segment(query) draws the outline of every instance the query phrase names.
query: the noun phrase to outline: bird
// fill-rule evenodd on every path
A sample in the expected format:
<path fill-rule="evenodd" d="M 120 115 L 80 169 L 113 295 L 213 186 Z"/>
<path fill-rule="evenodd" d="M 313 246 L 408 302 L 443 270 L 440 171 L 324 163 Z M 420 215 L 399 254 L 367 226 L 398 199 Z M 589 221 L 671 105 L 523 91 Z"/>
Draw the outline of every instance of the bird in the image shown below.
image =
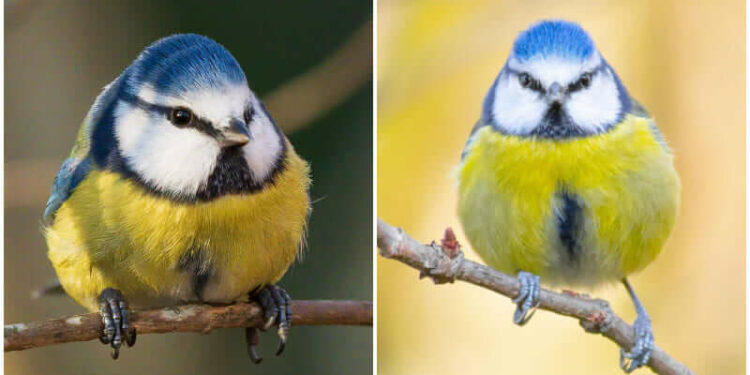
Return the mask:
<path fill-rule="evenodd" d="M 123 342 L 132 347 L 137 337 L 131 321 L 131 309 L 169 307 L 187 303 L 229 304 L 238 301 L 257 301 L 262 308 L 267 328 L 278 325 L 279 344 L 277 355 L 283 351 L 291 322 L 290 295 L 277 284 L 303 249 L 310 209 L 311 170 L 276 124 L 268 110 L 250 88 L 243 69 L 227 49 L 209 37 L 193 34 L 176 34 L 158 40 L 143 50 L 134 61 L 96 97 L 78 132 L 75 145 L 56 176 L 41 221 L 50 259 L 63 290 L 87 310 L 100 312 L 104 327 L 99 340 L 111 347 L 111 356 L 117 360 Z M 257 364 L 261 359 L 256 350 L 259 332 L 253 327 L 246 330 L 249 357 Z"/>
<path fill-rule="evenodd" d="M 578 23 L 550 18 L 534 23 L 516 37 L 507 59 L 483 100 L 481 113 L 464 147 L 457 171 L 458 215 L 468 242 L 486 264 L 502 272 L 517 275 L 521 286 L 513 319 L 516 324 L 525 325 L 537 306 L 541 284 L 589 287 L 623 282 L 638 314 L 633 324 L 636 342 L 630 350 L 620 349 L 620 366 L 627 373 L 648 363 L 654 343 L 651 320 L 627 278 L 653 261 L 661 251 L 673 228 L 680 204 L 680 181 L 673 162 L 674 156 L 651 115 L 630 94 L 613 68 L 604 58 L 589 35 Z"/>

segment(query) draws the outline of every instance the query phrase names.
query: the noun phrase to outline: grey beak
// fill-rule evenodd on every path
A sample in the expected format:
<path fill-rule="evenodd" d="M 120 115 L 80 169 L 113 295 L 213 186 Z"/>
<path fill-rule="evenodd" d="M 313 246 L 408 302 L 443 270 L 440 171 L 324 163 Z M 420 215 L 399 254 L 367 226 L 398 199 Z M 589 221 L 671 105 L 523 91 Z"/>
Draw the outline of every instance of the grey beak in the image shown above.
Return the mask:
<path fill-rule="evenodd" d="M 220 130 L 219 136 L 217 137 L 221 146 L 222 147 L 241 146 L 247 144 L 252 138 L 247 126 L 244 121 L 234 118 L 229 121 L 229 126 Z"/>
<path fill-rule="evenodd" d="M 555 102 L 560 103 L 563 101 L 565 94 L 565 90 L 559 83 L 555 82 L 547 89 L 547 97 L 550 102 Z"/>

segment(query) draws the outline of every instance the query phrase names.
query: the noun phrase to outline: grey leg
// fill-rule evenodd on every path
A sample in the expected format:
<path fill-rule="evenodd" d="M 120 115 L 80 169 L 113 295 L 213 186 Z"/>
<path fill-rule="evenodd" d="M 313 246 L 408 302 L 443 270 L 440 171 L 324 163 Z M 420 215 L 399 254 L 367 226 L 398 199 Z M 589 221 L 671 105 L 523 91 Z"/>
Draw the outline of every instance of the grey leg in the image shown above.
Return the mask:
<path fill-rule="evenodd" d="M 634 370 L 647 364 L 650 358 L 651 352 L 654 345 L 654 338 L 650 319 L 644 307 L 626 278 L 622 280 L 634 304 L 637 316 L 633 324 L 636 340 L 634 345 L 628 352 L 621 348 L 620 366 L 627 374 Z"/>

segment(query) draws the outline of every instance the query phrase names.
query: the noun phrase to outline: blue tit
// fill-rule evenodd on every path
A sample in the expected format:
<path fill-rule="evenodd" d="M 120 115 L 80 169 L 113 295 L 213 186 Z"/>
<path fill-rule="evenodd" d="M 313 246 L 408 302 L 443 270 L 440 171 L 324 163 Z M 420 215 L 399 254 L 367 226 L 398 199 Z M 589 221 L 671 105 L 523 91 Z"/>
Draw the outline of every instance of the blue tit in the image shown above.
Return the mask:
<path fill-rule="evenodd" d="M 129 320 L 129 307 L 137 309 L 170 306 L 192 302 L 225 303 L 255 298 L 263 307 L 268 324 L 277 324 L 280 338 L 279 354 L 283 348 L 290 324 L 289 295 L 275 285 L 293 262 L 302 246 L 310 205 L 308 190 L 311 182 L 308 164 L 300 158 L 257 96 L 249 88 L 244 71 L 226 48 L 206 37 L 191 34 L 166 37 L 146 48 L 96 99 L 79 130 L 74 148 L 57 175 L 43 217 L 49 258 L 66 293 L 89 310 L 102 312 L 104 327 L 100 340 L 112 347 L 112 356 L 116 359 L 123 341 L 132 346 L 136 334 Z M 248 342 L 257 343 L 257 330 L 247 331 Z M 253 361 L 260 361 L 253 344 L 248 349 Z"/>
<path fill-rule="evenodd" d="M 571 22 L 553 20 L 536 23 L 517 37 L 509 57 L 485 97 L 480 118 L 470 135 L 462 155 L 458 175 L 458 213 L 468 241 L 487 264 L 503 272 L 517 274 L 522 286 L 513 320 L 518 324 L 526 323 L 537 303 L 541 278 L 551 285 L 592 286 L 615 281 L 624 282 L 638 312 L 634 325 L 637 341 L 631 351 L 621 351 L 621 366 L 627 373 L 647 363 L 653 346 L 653 336 L 649 317 L 627 280 L 627 276 L 644 268 L 659 254 L 673 227 L 680 200 L 680 182 L 673 164 L 673 156 L 650 115 L 628 92 L 614 70 L 600 54 L 589 35 L 578 25 Z"/>

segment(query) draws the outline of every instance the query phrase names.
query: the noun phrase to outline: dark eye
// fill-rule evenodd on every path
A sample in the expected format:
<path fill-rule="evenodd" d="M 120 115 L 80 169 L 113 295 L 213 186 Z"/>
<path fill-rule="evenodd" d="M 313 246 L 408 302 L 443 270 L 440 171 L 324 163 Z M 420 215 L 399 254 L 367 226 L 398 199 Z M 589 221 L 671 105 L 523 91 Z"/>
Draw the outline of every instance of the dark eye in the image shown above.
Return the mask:
<path fill-rule="evenodd" d="M 529 74 L 525 73 L 521 73 L 519 76 L 519 82 L 522 87 L 527 88 L 531 86 L 532 82 L 532 80 Z"/>
<path fill-rule="evenodd" d="M 247 109 L 244 114 L 244 120 L 247 125 L 249 125 L 251 122 L 253 118 L 254 114 L 254 109 L 251 107 Z"/>
<path fill-rule="evenodd" d="M 193 114 L 189 109 L 183 108 L 174 108 L 170 114 L 169 120 L 176 126 L 185 126 L 191 123 L 193 119 Z"/>
<path fill-rule="evenodd" d="M 570 93 L 575 92 L 579 90 L 588 88 L 591 84 L 592 74 L 587 72 L 582 74 L 577 81 L 569 85 L 568 90 Z"/>
<path fill-rule="evenodd" d="M 581 87 L 586 88 L 587 88 L 590 86 L 591 80 L 591 73 L 584 73 L 579 79 L 579 83 Z"/>

